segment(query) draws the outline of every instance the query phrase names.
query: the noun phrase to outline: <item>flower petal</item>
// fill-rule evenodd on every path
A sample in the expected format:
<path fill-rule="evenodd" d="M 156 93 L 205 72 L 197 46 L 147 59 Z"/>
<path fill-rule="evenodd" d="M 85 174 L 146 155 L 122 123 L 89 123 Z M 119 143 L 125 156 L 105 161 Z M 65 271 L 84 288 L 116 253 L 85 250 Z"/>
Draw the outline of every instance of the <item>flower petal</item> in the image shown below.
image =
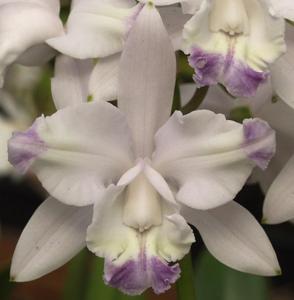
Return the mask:
<path fill-rule="evenodd" d="M 15 2 L 8 2 L 0 5 L 0 17 L 1 21 L 0 32 L 0 62 L 1 60 L 0 68 L 0 72 L 3 72 L 7 65 L 8 65 L 15 61 L 20 55 L 33 46 L 41 44 L 48 38 L 59 35 L 63 32 L 63 27 L 57 13 L 54 13 L 52 9 L 49 9 L 48 5 L 42 5 L 36 4 L 40 1 L 27 2 L 21 1 Z"/>
<path fill-rule="evenodd" d="M 153 143 L 154 135 L 158 128 L 167 120 L 171 110 L 176 71 L 176 64 L 174 51 L 159 14 L 155 8 L 147 4 L 139 15 L 135 24 L 130 32 L 121 60 L 119 79 L 119 85 L 118 106 L 126 115 L 128 123 L 131 129 L 133 138 L 135 145 L 135 151 L 138 156 L 145 157 L 150 156 L 153 150 Z"/>
<path fill-rule="evenodd" d="M 183 35 L 184 44 L 183 48 L 185 52 L 191 54 L 189 58 L 189 63 L 195 70 L 194 79 L 198 87 L 220 83 L 224 84 L 231 94 L 238 97 L 242 96 L 247 97 L 254 96 L 257 89 L 260 84 L 265 82 L 268 77 L 268 67 L 285 52 L 284 31 L 285 31 L 284 20 L 271 16 L 268 8 L 264 1 L 238 1 L 237 5 L 234 1 L 228 1 L 223 4 L 217 1 L 204 1 L 200 8 L 191 19 L 186 23 Z M 235 34 L 231 34 L 230 29 L 231 27 Z"/>
<path fill-rule="evenodd" d="M 57 51 L 53 49 L 43 42 L 42 44 L 31 47 L 22 54 L 20 56 L 15 62 L 26 66 L 37 66 L 42 65 L 46 63 L 57 54 Z"/>
<path fill-rule="evenodd" d="M 167 290 L 179 277 L 180 270 L 178 264 L 170 264 L 182 258 L 189 251 L 191 244 L 194 240 L 193 232 L 182 217 L 178 215 L 171 215 L 164 218 L 162 225 L 153 227 L 149 230 L 143 233 L 144 237 L 136 230 L 125 225 L 122 220 L 122 213 L 124 202 L 124 196 L 122 193 L 122 188 L 110 186 L 105 200 L 95 204 L 93 223 L 88 227 L 87 244 L 89 249 L 99 256 L 105 257 L 105 269 L 104 280 L 109 285 L 117 288 L 127 294 L 133 295 L 140 294 L 151 286 L 156 293 L 161 293 Z"/>
<path fill-rule="evenodd" d="M 209 111 L 199 110 L 184 116 L 180 112 L 176 112 L 169 120 L 157 133 L 155 137 L 156 149 L 153 155 L 153 166 L 168 180 L 174 182 L 178 192 L 175 198 L 180 202 L 197 209 L 209 209 L 225 203 L 233 199 L 245 183 L 255 164 L 264 169 L 275 152 L 275 134 L 268 124 L 258 119 L 247 119 L 242 125 L 232 121 L 227 121 L 224 116 Z"/>
<path fill-rule="evenodd" d="M 13 257 L 11 269 L 11 280 L 20 282 L 34 280 L 58 268 L 67 262 L 81 250 L 85 247 L 86 230 L 91 221 L 92 213 L 92 207 L 77 208 L 68 206 L 61 203 L 52 198 L 48 198 L 36 211 L 26 226 L 19 240 Z"/>
<path fill-rule="evenodd" d="M 123 43 L 132 24 L 138 12 L 140 5 L 135 6 L 134 1 L 107 1 L 86 0 L 76 2 L 71 11 L 66 25 L 67 31 L 65 35 L 47 40 L 48 44 L 60 52 L 78 59 L 97 58 L 105 57 L 120 52 L 122 49 Z"/>
<path fill-rule="evenodd" d="M 183 13 L 188 14 L 193 14 L 199 9 L 201 5 L 205 0 L 182 0 L 182 5 Z"/>
<path fill-rule="evenodd" d="M 267 0 L 270 6 L 270 10 L 273 15 L 277 17 L 280 17 L 294 21 L 294 4 L 292 0 L 282 0 L 278 1 L 274 0 Z"/>
<path fill-rule="evenodd" d="M 219 85 L 210 87 L 205 98 L 205 99 L 199 107 L 199 109 L 207 109 L 217 113 L 221 113 L 229 117 L 232 110 L 239 107 L 248 107 L 254 116 L 259 116 L 260 118 L 259 111 L 264 107 L 272 103 L 273 92 L 270 80 L 265 83 L 259 87 L 254 97 L 246 98 L 245 97 L 235 98 L 230 95 L 222 88 Z M 267 120 L 266 118 L 263 119 Z"/>
<path fill-rule="evenodd" d="M 161 175 L 160 173 L 159 173 L 148 164 L 145 164 L 144 171 L 145 176 L 158 193 L 166 200 L 175 207 L 177 207 L 177 203 L 176 202 L 173 194 L 168 184 L 165 180 Z"/>
<path fill-rule="evenodd" d="M 294 218 L 294 196 L 293 198 L 294 190 L 293 184 L 294 168 L 294 156 L 292 156 L 270 187 L 267 194 L 265 199 L 263 211 L 264 217 L 264 222 L 271 224 L 275 224 L 284 222 L 290 220 Z"/>
<path fill-rule="evenodd" d="M 98 59 L 98 61 L 95 66 L 91 75 L 89 83 L 89 97 L 94 101 L 106 101 L 117 100 L 118 88 L 118 78 L 119 68 L 120 54 L 116 54 L 109 57 L 105 58 Z"/>
<path fill-rule="evenodd" d="M 294 152 L 294 130 L 293 132 L 294 124 L 294 110 L 289 108 L 285 102 L 281 101 L 278 101 L 273 103 L 268 103 L 262 107 L 258 114 L 262 119 L 266 120 L 270 123 L 272 128 L 276 131 L 277 141 L 277 150 L 276 154 L 270 163 L 268 168 L 267 168 L 266 172 L 259 172 L 259 170 L 255 170 L 254 175 L 258 182 L 260 183 L 265 194 L 270 186 L 286 164 L 289 159 L 290 159 Z"/>
<path fill-rule="evenodd" d="M 293 25 L 287 25 L 286 32 L 287 52 L 272 66 L 271 71 L 272 80 L 273 88 L 276 94 L 291 107 L 294 108 L 294 102 L 293 98 L 294 88 L 294 65 L 293 61 L 294 57 L 294 30 Z"/>
<path fill-rule="evenodd" d="M 78 60 L 62 55 L 60 55 L 55 62 L 55 75 L 51 82 L 52 93 L 54 102 L 57 109 L 60 109 L 69 106 L 69 105 L 80 104 L 87 101 L 88 93 L 88 89 L 89 79 L 93 66 L 92 60 Z"/>
<path fill-rule="evenodd" d="M 57 15 L 59 14 L 60 6 L 60 1 L 58 0 L 49 0 L 51 1 L 43 0 L 5 0 L 0 0 L 0 5 L 9 4 L 13 2 L 16 3 L 28 3 L 40 5 L 50 9 L 51 11 Z"/>
<path fill-rule="evenodd" d="M 58 200 L 68 204 L 81 206 L 93 203 L 104 193 L 105 186 L 118 180 L 123 173 L 133 164 L 133 155 L 129 130 L 124 117 L 116 107 L 104 102 L 82 104 L 68 107 L 59 111 L 50 117 L 40 117 L 28 131 L 21 133 L 16 133 L 9 142 L 9 159 L 12 164 L 21 171 L 26 171 L 29 167 L 35 172 L 45 189 Z"/>
<path fill-rule="evenodd" d="M 266 276 L 280 275 L 280 267 L 276 255 L 272 246 L 264 231 L 252 215 L 244 208 L 235 202 L 232 202 L 218 208 L 206 211 L 199 211 L 186 208 L 183 214 L 187 221 L 195 226 L 199 231 L 208 250 L 219 260 L 223 263 L 233 268 L 244 272 Z"/>
<path fill-rule="evenodd" d="M 171 7 L 163 7 L 158 9 L 159 12 L 162 18 L 163 22 L 172 41 L 175 51 L 179 50 L 181 48 L 182 40 L 182 32 L 184 28 L 184 24 L 191 18 L 191 15 L 187 15 L 183 14 L 182 9 L 179 7 L 169 6 Z"/>

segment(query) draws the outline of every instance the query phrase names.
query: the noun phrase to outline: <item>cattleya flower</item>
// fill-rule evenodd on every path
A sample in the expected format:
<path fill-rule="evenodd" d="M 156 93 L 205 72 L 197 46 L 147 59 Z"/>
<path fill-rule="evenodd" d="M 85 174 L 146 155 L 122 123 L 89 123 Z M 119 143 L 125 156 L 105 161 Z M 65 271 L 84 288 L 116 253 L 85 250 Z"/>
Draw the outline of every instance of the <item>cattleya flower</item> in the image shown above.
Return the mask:
<path fill-rule="evenodd" d="M 104 281 L 128 294 L 139 294 L 151 286 L 157 294 L 168 289 L 180 276 L 179 260 L 188 253 L 194 237 L 188 222 L 196 226 L 210 252 L 225 264 L 242 271 L 270 276 L 279 274 L 279 265 L 274 251 L 262 228 L 248 211 L 232 200 L 242 187 L 255 165 L 265 168 L 275 150 L 275 134 L 266 122 L 256 119 L 247 119 L 242 125 L 225 119 L 223 115 L 204 110 L 196 111 L 185 116 L 176 111 L 170 118 L 176 71 L 175 54 L 159 14 L 151 4 L 144 7 L 130 32 L 121 59 L 118 98 L 118 108 L 106 102 L 83 103 L 67 106 L 68 102 L 61 99 L 59 104 L 60 110 L 49 117 L 39 117 L 28 131 L 15 133 L 9 142 L 9 160 L 16 168 L 23 172 L 29 169 L 34 172 L 52 197 L 48 198 L 35 213 L 24 230 L 16 248 L 12 263 L 11 276 L 16 281 L 25 281 L 37 278 L 61 266 L 86 246 L 98 256 L 105 258 Z M 55 89 L 55 102 L 65 95 L 60 89 Z"/>
<path fill-rule="evenodd" d="M 59 18 L 59 0 L 0 0 L 0 16 L 1 20 L 0 33 L 1 44 L 0 49 L 0 74 L 2 77 L 6 67 L 15 61 L 25 65 L 35 65 L 43 63 L 54 55 L 54 51 L 45 44 L 46 40 L 55 36 L 59 36 L 63 31 L 62 23 Z"/>
<path fill-rule="evenodd" d="M 71 11 L 66 26 L 64 34 L 47 40 L 48 44 L 60 52 L 71 57 L 78 59 L 96 59 L 96 64 L 89 81 L 89 98 L 93 100 L 102 101 L 116 100 L 117 98 L 119 65 L 120 55 L 129 32 L 143 7 L 145 1 L 139 1 L 139 3 L 133 0 L 76 0 L 72 2 Z M 180 49 L 181 37 L 183 26 L 190 16 L 184 15 L 179 7 L 165 7 L 160 10 L 161 14 L 170 36 L 172 38 L 175 49 Z M 166 5 L 166 3 L 159 3 L 159 5 Z"/>
<path fill-rule="evenodd" d="M 186 23 L 183 33 L 183 51 L 189 55 L 189 63 L 195 70 L 194 79 L 198 87 L 222 83 L 232 95 L 250 97 L 254 95 L 259 85 L 267 80 L 270 66 L 285 52 L 286 48 L 284 39 L 285 23 L 284 18 L 294 19 L 294 2 L 285 0 L 279 1 L 270 0 L 186 0 L 196 5 L 187 11 L 195 15 Z"/>

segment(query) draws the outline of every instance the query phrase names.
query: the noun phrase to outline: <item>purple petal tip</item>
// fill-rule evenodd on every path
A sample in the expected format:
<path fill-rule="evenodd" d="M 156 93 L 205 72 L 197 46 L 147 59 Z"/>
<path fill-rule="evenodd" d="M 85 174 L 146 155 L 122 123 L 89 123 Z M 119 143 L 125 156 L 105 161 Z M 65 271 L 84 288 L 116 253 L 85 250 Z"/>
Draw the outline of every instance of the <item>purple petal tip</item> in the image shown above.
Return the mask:
<path fill-rule="evenodd" d="M 243 122 L 243 129 L 245 141 L 244 144 L 244 148 L 247 153 L 248 157 L 253 161 L 262 169 L 266 169 L 270 161 L 274 155 L 276 150 L 275 133 L 273 129 L 269 126 L 267 122 L 257 118 L 255 119 L 248 119 Z"/>
<path fill-rule="evenodd" d="M 22 173 L 25 173 L 31 165 L 36 157 L 46 150 L 46 147 L 44 141 L 42 141 L 38 134 L 36 130 L 36 123 L 26 131 L 22 132 L 18 132 L 14 133 L 8 142 L 8 160 L 16 169 Z"/>
<path fill-rule="evenodd" d="M 175 283 L 180 276 L 180 268 L 178 264 L 175 264 L 171 266 L 156 257 L 146 258 L 145 256 L 135 260 L 130 260 L 123 264 L 124 265 L 117 266 L 113 263 L 109 261 L 105 261 L 105 272 L 104 277 L 105 283 L 120 290 L 126 294 L 131 295 L 138 295 L 143 293 L 147 288 L 152 287 L 156 294 L 161 294 L 170 288 L 171 284 Z"/>

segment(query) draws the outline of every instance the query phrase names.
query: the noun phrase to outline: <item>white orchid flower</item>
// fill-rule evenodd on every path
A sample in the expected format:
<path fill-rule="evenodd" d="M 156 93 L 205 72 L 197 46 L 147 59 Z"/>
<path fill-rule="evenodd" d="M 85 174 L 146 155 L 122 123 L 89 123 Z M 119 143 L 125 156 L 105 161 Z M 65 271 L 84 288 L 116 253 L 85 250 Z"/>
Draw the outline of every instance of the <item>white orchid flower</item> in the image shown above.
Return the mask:
<path fill-rule="evenodd" d="M 161 293 L 168 289 L 180 276 L 179 260 L 188 253 L 194 236 L 187 222 L 193 224 L 200 232 L 206 245 L 214 256 L 229 266 L 243 271 L 270 276 L 279 274 L 279 265 L 274 251 L 262 228 L 248 211 L 232 200 L 243 185 L 255 165 L 265 167 L 274 153 L 275 139 L 273 130 L 264 122 L 258 119 L 248 119 L 242 125 L 207 110 L 197 111 L 184 116 L 178 111 L 169 118 L 176 74 L 175 54 L 158 12 L 152 5 L 146 5 L 142 10 L 129 34 L 121 60 L 119 83 L 118 108 L 106 102 L 81 103 L 61 109 L 50 117 L 40 117 L 27 131 L 14 134 L 9 143 L 10 162 L 21 171 L 32 170 L 53 198 L 47 199 L 35 213 L 24 230 L 16 248 L 12 263 L 11 276 L 16 281 L 27 281 L 40 277 L 62 265 L 86 246 L 95 254 L 105 258 L 104 282 L 129 294 L 139 294 L 151 286 L 156 293 Z M 65 94 L 60 89 L 56 89 L 55 102 Z M 63 99 L 59 107 L 66 105 Z"/>
<path fill-rule="evenodd" d="M 138 3 L 133 0 L 77 0 L 72 3 L 71 11 L 65 29 L 65 33 L 57 37 L 47 40 L 48 44 L 63 54 L 79 59 L 96 59 L 97 62 L 90 79 L 89 86 L 89 97 L 94 100 L 99 101 L 108 101 L 117 99 L 119 65 L 120 55 L 129 32 L 137 17 L 142 9 L 145 1 Z M 179 7 L 165 7 L 160 10 L 163 19 L 176 50 L 180 48 L 181 36 L 184 23 L 188 20 L 190 16 L 184 15 Z M 162 5 L 165 3 L 158 3 Z"/>
<path fill-rule="evenodd" d="M 0 73 L 2 77 L 3 75 L 6 67 L 15 61 L 27 65 L 33 65 L 42 63 L 52 56 L 52 50 L 44 43 L 47 39 L 55 36 L 59 36 L 63 31 L 62 23 L 59 18 L 59 0 L 0 0 L 0 16 L 1 20 L 0 31 Z"/>
<path fill-rule="evenodd" d="M 232 95 L 239 97 L 253 97 L 258 87 L 267 80 L 271 65 L 286 51 L 285 38 L 285 18 L 294 20 L 294 2 L 285 0 L 280 1 L 272 0 L 186 0 L 191 6 L 189 12 L 195 15 L 186 23 L 183 35 L 183 51 L 189 55 L 189 63 L 195 70 L 194 80 L 198 87 L 222 83 Z"/>

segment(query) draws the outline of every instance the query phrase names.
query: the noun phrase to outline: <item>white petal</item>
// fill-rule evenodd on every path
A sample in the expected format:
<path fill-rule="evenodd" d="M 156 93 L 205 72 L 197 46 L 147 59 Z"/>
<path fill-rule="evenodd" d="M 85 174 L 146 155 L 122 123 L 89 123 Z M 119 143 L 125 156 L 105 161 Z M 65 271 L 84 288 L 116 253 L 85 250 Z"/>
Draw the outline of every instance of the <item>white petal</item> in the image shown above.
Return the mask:
<path fill-rule="evenodd" d="M 168 33 L 172 41 L 175 50 L 179 50 L 181 48 L 182 38 L 182 33 L 184 26 L 184 24 L 188 21 L 191 16 L 189 15 L 185 15 L 182 13 L 182 9 L 178 7 L 162 7 L 164 8 L 159 8 L 159 11 Z"/>
<path fill-rule="evenodd" d="M 181 2 L 181 0 L 152 0 L 151 2 L 155 5 L 158 6 L 163 6 L 170 5 Z M 138 0 L 142 3 L 147 3 L 151 1 L 146 0 Z"/>
<path fill-rule="evenodd" d="M 26 66 L 37 66 L 45 64 L 47 62 L 56 55 L 57 52 L 46 44 L 39 44 L 41 45 L 34 46 L 25 51 L 15 62 Z"/>
<path fill-rule="evenodd" d="M 158 251 L 159 255 L 163 257 L 166 261 L 170 262 L 174 262 L 179 260 L 183 258 L 189 251 L 192 243 L 195 242 L 195 238 L 193 232 L 190 227 L 182 216 L 176 213 L 168 216 L 164 216 L 164 219 L 162 225 L 153 228 L 153 233 L 152 230 L 149 237 L 149 245 L 153 247 Z"/>
<path fill-rule="evenodd" d="M 195 84 L 196 83 L 186 83 L 184 84 L 180 84 L 180 93 L 181 103 L 182 107 L 188 103 L 192 98 L 195 93 L 197 88 Z M 212 111 L 214 111 L 213 108 Z M 220 103 L 219 99 L 218 100 Z"/>
<path fill-rule="evenodd" d="M 13 257 L 11 269 L 11 277 L 13 281 L 28 281 L 36 279 L 58 268 L 67 262 L 81 250 L 85 247 L 86 230 L 91 221 L 92 213 L 92 207 L 77 208 L 68 206 L 61 203 L 52 198 L 48 198 L 36 211 L 25 228 L 19 240 Z"/>
<path fill-rule="evenodd" d="M 98 59 L 98 61 L 95 66 L 91 75 L 89 83 L 89 92 L 90 98 L 94 101 L 109 101 L 117 99 L 118 89 L 118 76 L 119 68 L 120 54 L 116 54 L 109 57 L 105 58 Z"/>
<path fill-rule="evenodd" d="M 50 117 L 42 117 L 37 120 L 30 129 L 23 133 L 16 133 L 9 142 L 9 158 L 11 163 L 21 171 L 26 171 L 31 165 L 31 170 L 35 172 L 45 189 L 54 197 L 67 204 L 82 206 L 94 203 L 99 197 L 103 196 L 105 187 L 110 183 L 118 181 L 120 177 L 133 163 L 133 155 L 129 131 L 124 117 L 116 107 L 104 102 L 82 104 L 68 107 L 59 111 Z"/>
<path fill-rule="evenodd" d="M 294 92 L 294 79 L 293 81 L 294 75 L 294 27 L 291 25 L 287 25 L 286 30 L 286 34 L 287 52 L 272 66 L 271 71 L 272 80 L 273 88 L 276 94 L 290 106 L 294 109 L 294 100 L 293 96 Z"/>
<path fill-rule="evenodd" d="M 294 188 L 293 184 L 294 172 L 294 156 L 292 156 L 273 183 L 270 187 L 266 196 L 263 210 L 264 218 L 264 222 L 271 224 L 275 224 L 284 222 L 294 218 Z"/>
<path fill-rule="evenodd" d="M 176 67 L 175 55 L 170 41 L 159 14 L 155 8 L 147 4 L 141 12 L 129 35 L 121 60 L 119 79 L 119 85 L 118 106 L 127 115 L 127 120 L 132 132 L 136 154 L 141 157 L 150 156 L 153 150 L 153 141 L 154 135 L 157 130 L 167 119 L 170 113 L 174 88 Z"/>
<path fill-rule="evenodd" d="M 209 89 L 205 98 L 205 99 L 199 107 L 199 109 L 207 109 L 213 111 L 217 113 L 221 113 L 229 117 L 231 112 L 234 108 L 243 107 L 248 107 L 253 116 L 259 116 L 259 110 L 264 106 L 270 104 L 272 99 L 273 93 L 270 79 L 268 82 L 263 84 L 259 87 L 255 96 L 254 97 L 246 98 L 241 97 L 239 98 L 234 98 L 231 96 L 222 88 L 218 85 L 209 87 Z"/>
<path fill-rule="evenodd" d="M 87 245 L 88 249 L 97 255 L 97 256 L 104 257 L 110 260 L 118 259 L 121 253 L 126 251 L 130 253 L 134 251 L 137 255 L 137 250 L 138 244 L 136 243 L 137 239 L 135 230 L 127 226 L 122 223 L 122 211 L 124 202 L 122 193 L 123 187 L 109 186 L 104 197 L 104 201 L 98 202 L 95 204 L 93 218 L 92 222 L 87 231 Z"/>
<path fill-rule="evenodd" d="M 182 0 L 182 8 L 184 13 L 187 14 L 193 14 L 199 9 L 201 5 L 205 0 Z"/>
<path fill-rule="evenodd" d="M 126 8 L 130 8 L 134 6 L 136 4 L 136 0 L 100 0 L 99 2 L 102 4 L 109 4 L 116 7 Z M 93 2 L 95 5 L 95 0 L 94 1 L 94 2 L 91 0 L 72 0 L 72 2 L 71 7 L 75 9 L 78 7 L 86 7 L 83 5 L 90 6 Z"/>
<path fill-rule="evenodd" d="M 60 109 L 70 105 L 79 104 L 87 101 L 88 93 L 88 89 L 89 79 L 93 66 L 92 60 L 78 60 L 62 55 L 56 58 L 55 67 L 55 75 L 51 82 L 52 93 L 54 102 L 57 109 Z"/>
<path fill-rule="evenodd" d="M 292 0 L 278 0 L 280 1 L 274 0 L 267 0 L 270 6 L 270 11 L 274 16 L 279 17 L 280 17 L 294 21 L 294 4 Z"/>
<path fill-rule="evenodd" d="M 73 7 L 69 16 L 66 26 L 66 34 L 62 36 L 47 40 L 48 44 L 57 50 L 62 53 L 79 59 L 96 58 L 105 57 L 120 52 L 122 49 L 124 41 L 135 16 L 140 6 L 130 6 L 130 1 L 106 1 L 86 0 L 77 2 Z"/>
<path fill-rule="evenodd" d="M 15 61 L 20 55 L 33 46 L 41 44 L 47 39 L 58 35 L 63 32 L 63 27 L 58 15 L 48 8 L 48 6 L 35 4 L 34 2 L 28 2 L 21 1 L 19 2 L 11 2 L 0 6 L 0 17 L 1 21 L 0 32 L 0 62 L 1 60 L 0 69 L 2 73 L 6 66 Z"/>
<path fill-rule="evenodd" d="M 145 164 L 144 173 L 147 178 L 151 184 L 162 197 L 175 207 L 177 207 L 177 203 L 175 201 L 174 196 L 168 184 L 165 180 L 161 175 L 161 174 L 147 164 Z"/>
<path fill-rule="evenodd" d="M 244 272 L 266 276 L 279 275 L 280 269 L 275 252 L 270 242 L 262 228 L 251 214 L 245 208 L 234 202 L 230 203 L 215 209 L 207 211 L 198 211 L 187 208 L 183 214 L 187 221 L 195 226 L 199 231 L 208 250 L 219 260 L 223 263 L 233 268 Z"/>
<path fill-rule="evenodd" d="M 294 152 L 294 110 L 289 108 L 289 106 L 283 101 L 279 100 L 279 101 L 272 103 L 268 103 L 262 107 L 262 109 L 258 111 L 258 116 L 263 119 L 267 121 L 276 132 L 277 140 L 277 149 L 276 154 L 271 161 L 265 173 L 256 169 L 253 175 L 261 185 L 262 188 L 265 194 L 270 186 L 287 162 L 290 159 Z"/>
<path fill-rule="evenodd" d="M 144 163 L 142 160 L 138 160 L 140 161 L 133 167 L 128 170 L 122 175 L 117 184 L 118 187 L 126 186 L 130 184 L 142 171 L 144 167 Z"/>
<path fill-rule="evenodd" d="M 275 151 L 275 136 L 273 130 L 265 123 L 259 120 L 248 120 L 242 125 L 232 121 L 227 121 L 224 116 L 208 111 L 200 110 L 184 116 L 180 112 L 176 112 L 169 120 L 157 133 L 155 137 L 156 149 L 153 156 L 153 165 L 166 179 L 176 183 L 178 190 L 176 197 L 178 201 L 197 209 L 209 209 L 225 203 L 232 200 L 244 185 L 254 166 L 253 162 L 264 168 Z M 251 141 L 250 151 L 246 150 L 247 130 L 258 133 Z M 263 157 L 267 159 L 258 161 Z"/>
<path fill-rule="evenodd" d="M 51 1 L 45 0 L 0 0 L 0 5 L 9 4 L 14 2 L 15 3 L 29 3 L 34 4 L 41 5 L 47 8 L 47 9 L 49 8 L 54 13 L 57 15 L 59 14 L 60 5 L 60 1 L 58 0 L 49 0 Z"/>

